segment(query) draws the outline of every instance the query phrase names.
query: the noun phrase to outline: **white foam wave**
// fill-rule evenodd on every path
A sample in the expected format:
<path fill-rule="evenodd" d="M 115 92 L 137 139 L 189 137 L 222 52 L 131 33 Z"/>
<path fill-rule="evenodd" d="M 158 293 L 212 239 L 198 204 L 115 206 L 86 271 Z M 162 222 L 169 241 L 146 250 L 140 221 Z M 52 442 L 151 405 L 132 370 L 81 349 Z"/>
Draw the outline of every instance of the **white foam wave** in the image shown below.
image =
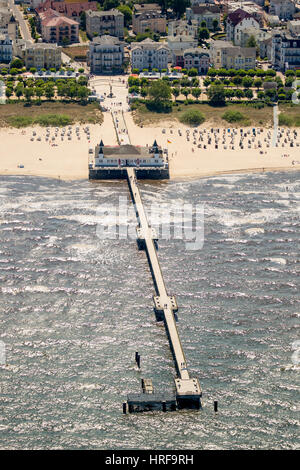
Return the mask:
<path fill-rule="evenodd" d="M 272 262 L 275 263 L 283 265 L 286 265 L 287 262 L 286 259 L 282 258 L 269 257 L 271 258 L 267 258 L 267 260 Z"/>
<path fill-rule="evenodd" d="M 246 233 L 250 235 L 255 235 L 259 233 L 263 233 L 265 232 L 263 228 L 255 227 L 247 229 L 246 228 L 245 233 Z"/>

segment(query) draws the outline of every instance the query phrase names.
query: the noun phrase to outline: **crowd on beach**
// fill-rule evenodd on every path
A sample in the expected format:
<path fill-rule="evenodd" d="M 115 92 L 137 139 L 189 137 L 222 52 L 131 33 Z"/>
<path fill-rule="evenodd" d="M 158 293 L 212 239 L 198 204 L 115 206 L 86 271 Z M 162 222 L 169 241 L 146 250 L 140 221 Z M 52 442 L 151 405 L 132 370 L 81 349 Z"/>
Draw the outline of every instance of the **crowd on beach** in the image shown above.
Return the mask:
<path fill-rule="evenodd" d="M 73 135 L 73 126 L 66 126 L 68 127 L 58 128 L 59 127 L 53 128 L 46 128 L 46 133 L 43 137 L 44 137 L 45 142 L 49 142 L 49 145 L 54 146 L 58 145 L 56 142 L 60 140 L 62 143 L 64 140 L 68 141 L 72 141 Z M 89 126 L 87 126 L 82 128 L 78 127 L 75 128 L 74 139 L 80 140 L 81 136 L 80 131 L 83 130 L 83 132 L 86 136 L 86 138 L 90 143 L 90 130 Z M 42 137 L 41 135 L 37 135 L 37 131 L 33 129 L 30 141 L 42 141 Z M 53 134 L 51 136 L 51 129 L 53 130 Z M 24 130 L 23 133 L 27 133 Z"/>
<path fill-rule="evenodd" d="M 267 153 L 267 149 L 274 147 L 288 148 L 299 147 L 300 142 L 297 130 L 293 130 L 288 128 L 278 128 L 277 133 L 272 130 L 261 128 L 253 128 L 242 129 L 228 128 L 221 129 L 219 128 L 210 128 L 188 129 L 184 131 L 180 129 L 174 130 L 169 128 L 170 138 L 176 133 L 192 145 L 192 153 L 197 149 L 208 150 L 231 150 L 258 149 L 260 154 Z M 166 129 L 162 129 L 163 134 L 167 133 Z M 171 139 L 168 143 L 172 143 Z"/>

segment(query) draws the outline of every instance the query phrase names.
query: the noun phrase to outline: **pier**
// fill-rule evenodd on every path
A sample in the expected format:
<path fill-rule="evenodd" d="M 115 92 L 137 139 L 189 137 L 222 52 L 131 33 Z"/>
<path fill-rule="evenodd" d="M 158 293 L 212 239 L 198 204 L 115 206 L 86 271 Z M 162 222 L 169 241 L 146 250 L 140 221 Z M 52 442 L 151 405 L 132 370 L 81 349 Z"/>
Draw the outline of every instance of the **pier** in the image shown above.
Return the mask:
<path fill-rule="evenodd" d="M 165 328 L 174 360 L 177 376 L 175 379 L 176 397 L 176 406 L 179 408 L 194 408 L 199 409 L 201 405 L 200 399 L 201 395 L 201 390 L 198 378 L 190 378 L 186 360 L 176 324 L 174 313 L 178 310 L 175 298 L 168 295 L 158 258 L 155 244 L 157 237 L 153 229 L 149 226 L 137 182 L 134 168 L 127 168 L 127 180 L 132 200 L 135 207 L 138 222 L 137 231 L 137 238 L 138 246 L 145 249 L 147 256 L 154 283 L 156 294 L 153 298 L 154 302 L 154 308 L 158 320 L 164 321 Z M 143 400 L 147 401 L 146 395 Z M 130 405 L 130 396 L 128 401 Z"/>
<path fill-rule="evenodd" d="M 149 225 L 143 204 L 137 181 L 138 178 L 157 179 L 165 179 L 169 178 L 168 154 L 154 141 L 153 147 L 136 147 L 131 144 L 123 112 L 111 112 L 119 146 L 113 147 L 105 146 L 102 140 L 95 150 L 94 161 L 89 161 L 89 171 L 90 179 L 114 179 L 127 178 L 129 190 L 134 206 L 138 224 L 136 228 L 137 242 L 139 249 L 145 250 L 153 280 L 155 292 L 153 298 L 156 321 L 163 321 L 174 361 L 176 371 L 175 384 L 175 392 L 165 394 L 155 393 L 151 379 L 147 378 L 142 379 L 142 392 L 138 394 L 128 394 L 127 402 L 123 404 L 123 412 L 137 412 L 157 410 L 172 411 L 185 408 L 192 409 L 200 409 L 202 392 L 198 378 L 191 378 L 189 373 L 185 356 L 176 323 L 175 313 L 178 309 L 175 296 L 170 296 L 167 291 L 157 253 L 158 237 L 153 228 Z M 140 360 L 139 353 L 136 353 L 136 360 L 139 368 Z"/>

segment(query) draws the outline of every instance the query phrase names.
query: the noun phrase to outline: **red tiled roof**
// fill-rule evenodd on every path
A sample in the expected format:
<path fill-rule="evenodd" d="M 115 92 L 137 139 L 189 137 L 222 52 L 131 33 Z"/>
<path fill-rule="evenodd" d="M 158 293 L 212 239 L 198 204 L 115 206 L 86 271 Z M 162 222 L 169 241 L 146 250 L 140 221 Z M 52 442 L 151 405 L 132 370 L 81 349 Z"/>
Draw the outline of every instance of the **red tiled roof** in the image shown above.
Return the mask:
<path fill-rule="evenodd" d="M 58 14 L 60 16 L 57 16 L 57 12 L 56 13 L 55 11 L 56 15 L 50 15 L 52 16 L 46 15 L 46 17 L 45 18 L 41 18 L 41 22 L 43 26 L 50 26 L 55 27 L 66 23 L 70 25 L 70 26 L 77 25 L 78 27 L 78 23 L 75 21 L 65 16 L 60 15 Z"/>
<path fill-rule="evenodd" d="M 45 2 L 40 4 L 36 9 L 37 13 L 51 9 L 71 17 L 75 12 L 75 16 L 79 16 L 81 12 L 89 10 L 96 11 L 97 9 L 97 1 L 85 2 L 86 3 L 76 2 L 66 3 L 65 1 L 59 2 L 61 1 L 46 0 Z"/>
<path fill-rule="evenodd" d="M 228 21 L 230 21 L 234 26 L 236 25 L 245 18 L 250 18 L 252 17 L 250 14 L 240 8 L 236 10 L 228 15 Z"/>

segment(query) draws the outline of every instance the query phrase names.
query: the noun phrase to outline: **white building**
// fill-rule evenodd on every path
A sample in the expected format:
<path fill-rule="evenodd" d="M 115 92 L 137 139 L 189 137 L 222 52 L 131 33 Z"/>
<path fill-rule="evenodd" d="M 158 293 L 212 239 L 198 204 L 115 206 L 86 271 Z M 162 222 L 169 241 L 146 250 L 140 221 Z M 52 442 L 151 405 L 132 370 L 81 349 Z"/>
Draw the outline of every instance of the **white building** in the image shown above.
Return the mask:
<path fill-rule="evenodd" d="M 196 20 L 199 27 L 204 20 L 206 25 L 209 30 L 216 30 L 215 23 L 216 22 L 217 28 L 220 24 L 221 14 L 221 9 L 216 5 L 204 4 L 193 6 L 186 9 L 186 17 L 187 21 Z"/>
<path fill-rule="evenodd" d="M 300 35 L 300 20 L 296 20 L 292 21 L 288 21 L 287 25 L 287 29 L 289 30 L 292 35 Z"/>
<path fill-rule="evenodd" d="M 2 34 L 4 35 L 0 35 L 0 63 L 10 63 L 12 60 L 12 56 L 13 56 L 12 52 L 13 50 L 12 41 L 8 35 L 9 34 L 6 35 Z"/>
<path fill-rule="evenodd" d="M 168 61 L 170 50 L 168 46 L 164 43 L 156 42 L 148 38 L 138 43 L 132 43 L 131 48 L 131 63 L 132 69 L 138 69 L 140 70 L 147 69 L 151 70 L 157 68 L 158 70 L 167 69 L 168 67 Z"/>
<path fill-rule="evenodd" d="M 90 43 L 89 56 L 89 61 L 91 73 L 96 74 L 102 74 L 121 73 L 123 72 L 124 52 L 124 44 L 118 38 L 107 35 L 102 36 L 94 38 Z"/>
<path fill-rule="evenodd" d="M 280 20 L 290 20 L 292 19 L 296 9 L 295 6 L 295 2 L 292 0 L 270 0 L 269 10 L 269 14 L 278 16 Z"/>
<path fill-rule="evenodd" d="M 285 31 L 279 31 L 274 33 L 272 40 L 272 46 L 271 61 L 273 66 L 283 71 L 290 69 L 300 69 L 300 34 L 293 33 L 289 30 Z"/>
<path fill-rule="evenodd" d="M 255 28 L 259 33 L 260 26 L 258 22 L 247 12 L 239 8 L 233 12 L 228 15 L 226 25 L 226 37 L 227 41 L 232 41 L 236 45 L 242 45 L 242 35 L 244 30 L 250 28 Z"/>
<path fill-rule="evenodd" d="M 100 145 L 96 145 L 94 166 L 95 168 L 124 167 L 167 167 L 162 150 L 157 144 L 156 139 L 152 147 L 141 147 L 137 148 L 131 145 L 127 145 L 112 147 L 110 146 L 106 147 L 101 139 Z"/>
<path fill-rule="evenodd" d="M 167 39 L 169 50 L 170 48 L 170 61 L 171 61 L 173 65 L 178 65 L 178 57 L 183 57 L 184 52 L 188 49 L 195 48 L 196 48 L 198 44 L 198 40 L 192 36 L 188 35 L 178 35 L 174 36 L 168 36 L 168 41 Z"/>
<path fill-rule="evenodd" d="M 180 35 L 187 35 L 196 38 L 198 34 L 198 24 L 197 20 L 191 20 L 187 21 L 183 20 L 173 20 L 175 21 L 170 21 L 168 24 L 168 36 L 170 37 Z"/>

